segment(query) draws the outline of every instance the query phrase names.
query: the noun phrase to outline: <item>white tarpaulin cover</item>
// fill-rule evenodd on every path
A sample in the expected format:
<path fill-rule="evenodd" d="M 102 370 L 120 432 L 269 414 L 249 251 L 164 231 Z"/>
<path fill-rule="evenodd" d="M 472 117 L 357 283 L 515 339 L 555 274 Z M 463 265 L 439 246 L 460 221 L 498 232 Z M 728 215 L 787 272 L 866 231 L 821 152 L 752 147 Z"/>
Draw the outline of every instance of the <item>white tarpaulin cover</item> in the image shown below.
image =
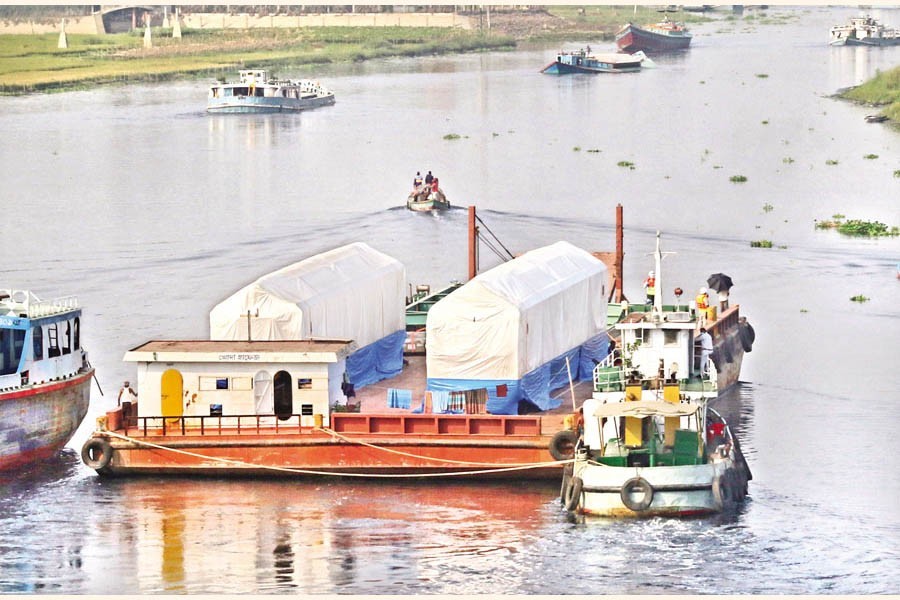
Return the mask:
<path fill-rule="evenodd" d="M 434 305 L 427 314 L 427 374 L 429 379 L 462 379 L 517 380 L 527 373 L 605 331 L 607 269 L 603 263 L 586 251 L 562 241 L 532 251 L 479 275 Z"/>
<path fill-rule="evenodd" d="M 361 348 L 398 331 L 405 331 L 405 269 L 400 262 L 362 243 L 352 243 L 303 260 L 257 279 L 214 307 L 210 313 L 210 338 L 214 340 L 246 340 L 248 336 L 248 310 L 251 336 L 253 340 L 295 340 L 315 338 L 351 339 Z"/>

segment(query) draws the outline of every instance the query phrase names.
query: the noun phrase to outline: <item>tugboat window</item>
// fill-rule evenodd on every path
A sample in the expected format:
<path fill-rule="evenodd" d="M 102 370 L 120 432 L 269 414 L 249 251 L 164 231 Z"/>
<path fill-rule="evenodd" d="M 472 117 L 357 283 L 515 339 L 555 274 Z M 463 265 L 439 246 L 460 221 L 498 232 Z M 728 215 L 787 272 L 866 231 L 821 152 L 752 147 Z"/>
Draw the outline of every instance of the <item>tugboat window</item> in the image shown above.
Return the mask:
<path fill-rule="evenodd" d="M 7 375 L 15 373 L 18 369 L 24 345 L 25 330 L 0 330 L 0 375 Z"/>
<path fill-rule="evenodd" d="M 312 389 L 312 378 L 298 378 L 297 383 L 297 389 Z"/>
<path fill-rule="evenodd" d="M 71 354 L 71 344 L 72 336 L 71 323 L 66 321 L 65 335 L 63 341 L 62 354 Z"/>
<path fill-rule="evenodd" d="M 47 330 L 49 347 L 48 352 L 48 358 L 59 357 L 61 354 L 58 343 L 58 327 L 56 323 L 53 323 L 48 326 Z"/>
<path fill-rule="evenodd" d="M 33 343 L 33 353 L 35 362 L 44 358 L 43 353 L 43 331 L 41 327 L 36 327 L 32 329 Z"/>

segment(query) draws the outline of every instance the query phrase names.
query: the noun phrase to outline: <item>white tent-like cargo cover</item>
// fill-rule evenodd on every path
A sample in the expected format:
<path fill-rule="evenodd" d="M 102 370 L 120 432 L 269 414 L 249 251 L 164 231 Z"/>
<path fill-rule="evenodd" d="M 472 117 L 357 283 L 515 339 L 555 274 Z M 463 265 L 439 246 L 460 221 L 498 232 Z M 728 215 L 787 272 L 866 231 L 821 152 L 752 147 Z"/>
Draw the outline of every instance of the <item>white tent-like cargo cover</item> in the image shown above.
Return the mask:
<path fill-rule="evenodd" d="M 354 340 L 361 348 L 396 332 L 405 330 L 405 269 L 400 262 L 362 243 L 352 243 L 303 260 L 261 277 L 215 306 L 210 313 L 210 338 L 214 340 L 248 340 L 248 334 L 252 340 L 299 340 L 322 338 Z"/>
<path fill-rule="evenodd" d="M 570 243 L 561 241 L 532 251 L 479 275 L 437 303 L 429 310 L 426 325 L 428 343 L 427 372 L 428 380 L 515 380 L 605 331 L 607 270 L 603 262 Z"/>

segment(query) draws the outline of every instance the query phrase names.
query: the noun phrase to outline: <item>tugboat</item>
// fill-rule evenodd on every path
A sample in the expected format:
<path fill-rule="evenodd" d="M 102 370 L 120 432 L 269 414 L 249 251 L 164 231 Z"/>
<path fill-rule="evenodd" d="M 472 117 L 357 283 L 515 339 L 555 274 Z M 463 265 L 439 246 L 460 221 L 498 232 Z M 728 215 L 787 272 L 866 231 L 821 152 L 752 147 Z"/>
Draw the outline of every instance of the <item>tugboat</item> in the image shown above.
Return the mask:
<path fill-rule="evenodd" d="M 558 52 L 556 59 L 540 71 L 545 74 L 599 73 L 623 73 L 640 71 L 644 57 L 612 53 L 599 55 L 590 53 L 590 47 L 572 52 Z"/>
<path fill-rule="evenodd" d="M 621 335 L 621 345 L 595 367 L 592 397 L 584 402 L 577 417 L 583 423 L 579 431 L 571 430 L 558 433 L 554 445 L 561 448 L 566 440 L 575 446 L 575 463 L 564 471 L 560 497 L 567 510 L 583 514 L 614 517 L 685 516 L 719 512 L 732 509 L 746 497 L 752 476 L 737 439 L 727 422 L 708 404 L 737 377 L 740 365 L 727 368 L 729 374 L 723 382 L 717 364 L 725 365 L 724 352 L 741 337 L 719 332 L 716 352 L 705 328 L 713 329 L 708 314 L 679 303 L 664 307 L 660 293 L 656 295 L 649 311 L 630 312 L 628 306 L 616 327 Z M 661 254 L 657 235 L 655 284 L 660 285 Z M 730 328 L 741 329 L 736 320 Z"/>
<path fill-rule="evenodd" d="M 0 290 L 0 472 L 18 469 L 52 458 L 68 442 L 86 415 L 90 397 L 90 381 L 94 372 L 81 345 L 81 311 L 74 296 L 44 302 L 28 290 Z"/>
<path fill-rule="evenodd" d="M 887 46 L 900 45 L 900 31 L 887 28 L 872 17 L 867 16 L 852 18 L 849 24 L 835 26 L 830 29 L 830 39 L 829 44 L 833 46 Z"/>

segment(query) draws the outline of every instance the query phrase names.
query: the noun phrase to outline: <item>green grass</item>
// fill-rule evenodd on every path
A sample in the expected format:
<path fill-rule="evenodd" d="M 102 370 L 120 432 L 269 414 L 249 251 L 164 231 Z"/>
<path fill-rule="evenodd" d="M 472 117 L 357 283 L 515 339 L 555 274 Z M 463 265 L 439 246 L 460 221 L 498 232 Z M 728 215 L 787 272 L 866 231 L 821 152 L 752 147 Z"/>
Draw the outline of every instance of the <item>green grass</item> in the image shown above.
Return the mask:
<path fill-rule="evenodd" d="M 352 62 L 390 56 L 410 56 L 464 52 L 515 47 L 512 38 L 445 28 L 367 27 L 316 27 L 289 29 L 207 30 L 184 30 L 181 40 L 170 38 L 166 30 L 154 31 L 153 48 L 144 50 L 141 32 L 101 35 L 67 35 L 69 48 L 57 49 L 58 34 L 30 35 L 0 35 L 0 93 L 11 94 L 46 90 L 79 88 L 91 83 L 117 81 L 162 80 L 185 75 L 231 73 L 240 68 L 265 67 L 269 69 L 338 62 Z"/>
<path fill-rule="evenodd" d="M 758 241 L 751 241 L 749 246 L 756 248 L 773 248 L 773 243 L 769 240 L 760 240 Z"/>
<path fill-rule="evenodd" d="M 839 94 L 840 97 L 860 103 L 875 105 L 883 108 L 881 113 L 895 123 L 900 123 L 900 65 L 886 71 L 877 71 L 875 77 L 860 85 L 844 91 Z"/>

